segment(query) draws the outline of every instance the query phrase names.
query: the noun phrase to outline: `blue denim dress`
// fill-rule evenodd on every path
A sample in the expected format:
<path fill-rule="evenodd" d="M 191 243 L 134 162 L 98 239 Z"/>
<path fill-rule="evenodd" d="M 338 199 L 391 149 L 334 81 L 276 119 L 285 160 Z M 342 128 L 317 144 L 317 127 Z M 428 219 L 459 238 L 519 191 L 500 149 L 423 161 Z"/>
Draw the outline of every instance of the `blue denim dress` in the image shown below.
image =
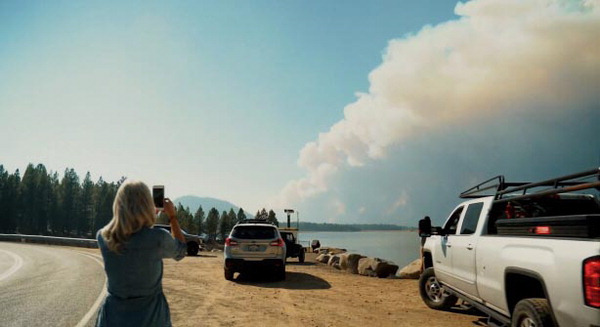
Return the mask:
<path fill-rule="evenodd" d="M 168 304 L 162 290 L 163 258 L 173 258 L 178 261 L 185 257 L 186 249 L 186 244 L 174 238 L 165 229 L 144 227 L 133 235 L 123 248 L 120 254 L 116 254 L 108 249 L 99 231 L 96 237 L 104 260 L 104 266 L 108 281 L 107 286 L 108 294 L 100 308 L 95 326 L 172 326 Z"/>

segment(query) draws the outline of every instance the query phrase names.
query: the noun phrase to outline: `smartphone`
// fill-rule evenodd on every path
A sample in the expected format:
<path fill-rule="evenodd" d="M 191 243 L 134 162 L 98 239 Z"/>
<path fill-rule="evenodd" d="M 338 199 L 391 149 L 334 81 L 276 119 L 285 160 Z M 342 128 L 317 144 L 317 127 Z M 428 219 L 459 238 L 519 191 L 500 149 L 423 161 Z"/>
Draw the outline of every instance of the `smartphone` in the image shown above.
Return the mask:
<path fill-rule="evenodd" d="M 164 186 L 162 185 L 154 185 L 152 189 L 153 198 L 155 207 L 158 209 L 163 209 L 164 205 Z"/>

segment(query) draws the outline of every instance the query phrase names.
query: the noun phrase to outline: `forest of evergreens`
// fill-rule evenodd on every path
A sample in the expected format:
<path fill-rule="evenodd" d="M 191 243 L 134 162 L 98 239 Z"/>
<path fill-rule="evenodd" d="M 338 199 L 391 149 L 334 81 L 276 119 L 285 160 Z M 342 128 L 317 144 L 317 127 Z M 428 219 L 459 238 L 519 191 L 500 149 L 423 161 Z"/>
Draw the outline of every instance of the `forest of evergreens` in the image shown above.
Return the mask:
<path fill-rule="evenodd" d="M 93 238 L 98 230 L 108 223 L 112 217 L 112 206 L 118 188 L 127 178 L 123 177 L 116 182 L 107 182 L 101 177 L 95 182 L 91 180 L 91 176 L 88 171 L 82 181 L 73 168 L 67 168 L 61 177 L 57 172 L 48 171 L 43 164 L 29 164 L 23 174 L 17 169 L 13 174 L 6 171 L 3 165 L 0 165 L 0 233 L 17 233 L 22 234 Z M 206 215 L 202 206 L 195 208 L 193 215 L 190 209 L 179 204 L 177 208 L 177 215 L 181 225 L 187 232 L 194 234 L 206 234 L 208 239 L 214 240 L 218 238 L 224 239 L 237 222 L 247 218 L 241 207 L 236 214 L 232 208 L 221 213 L 215 208 L 211 208 Z M 271 210 L 267 212 L 264 208 L 256 213 L 256 217 L 262 217 L 277 224 L 276 214 Z"/>

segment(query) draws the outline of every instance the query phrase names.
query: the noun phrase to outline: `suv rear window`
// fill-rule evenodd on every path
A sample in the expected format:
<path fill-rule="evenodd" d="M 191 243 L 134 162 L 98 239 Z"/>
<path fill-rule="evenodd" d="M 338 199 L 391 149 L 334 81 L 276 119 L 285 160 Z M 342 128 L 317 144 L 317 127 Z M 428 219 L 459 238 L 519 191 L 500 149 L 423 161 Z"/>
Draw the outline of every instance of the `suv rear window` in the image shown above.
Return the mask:
<path fill-rule="evenodd" d="M 271 227 L 261 226 L 239 226 L 235 227 L 232 233 L 232 237 L 243 239 L 272 239 L 276 237 L 275 229 Z"/>

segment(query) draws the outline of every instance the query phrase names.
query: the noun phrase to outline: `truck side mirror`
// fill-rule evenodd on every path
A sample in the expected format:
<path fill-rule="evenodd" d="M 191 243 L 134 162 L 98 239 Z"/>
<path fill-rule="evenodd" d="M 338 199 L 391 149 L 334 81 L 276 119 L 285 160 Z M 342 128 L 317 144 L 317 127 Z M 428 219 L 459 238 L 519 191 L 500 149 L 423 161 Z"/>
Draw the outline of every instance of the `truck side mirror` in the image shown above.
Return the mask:
<path fill-rule="evenodd" d="M 419 236 L 422 237 L 427 237 L 431 236 L 432 231 L 431 222 L 428 216 L 426 218 L 419 220 Z"/>

